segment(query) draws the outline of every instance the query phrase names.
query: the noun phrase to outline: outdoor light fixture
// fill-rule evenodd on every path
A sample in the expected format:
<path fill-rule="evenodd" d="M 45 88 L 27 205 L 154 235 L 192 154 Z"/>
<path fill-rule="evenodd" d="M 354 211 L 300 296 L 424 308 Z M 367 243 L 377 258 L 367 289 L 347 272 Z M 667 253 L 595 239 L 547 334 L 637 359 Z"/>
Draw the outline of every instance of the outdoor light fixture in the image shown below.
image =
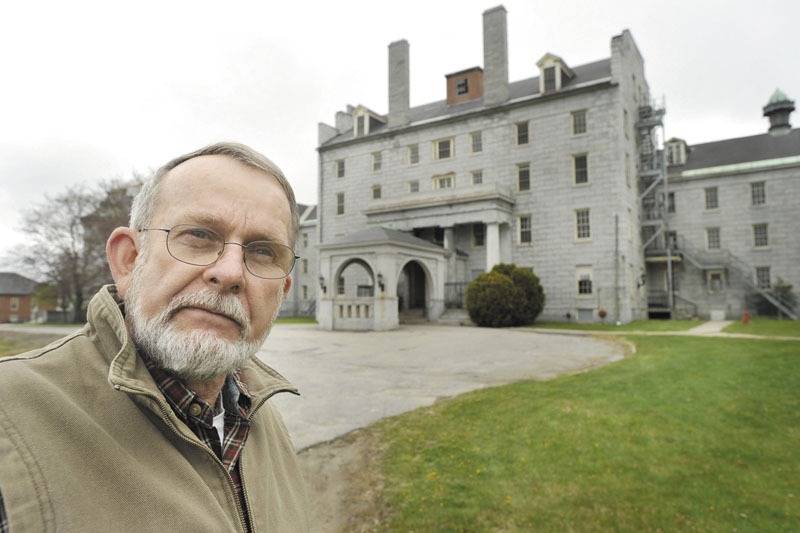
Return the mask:
<path fill-rule="evenodd" d="M 320 287 L 325 295 L 326 292 L 326 288 L 325 281 L 323 276 L 319 276 L 319 279 Z"/>
<path fill-rule="evenodd" d="M 380 273 L 378 273 L 377 277 L 377 281 L 381 291 L 382 293 L 384 290 L 383 275 Z"/>

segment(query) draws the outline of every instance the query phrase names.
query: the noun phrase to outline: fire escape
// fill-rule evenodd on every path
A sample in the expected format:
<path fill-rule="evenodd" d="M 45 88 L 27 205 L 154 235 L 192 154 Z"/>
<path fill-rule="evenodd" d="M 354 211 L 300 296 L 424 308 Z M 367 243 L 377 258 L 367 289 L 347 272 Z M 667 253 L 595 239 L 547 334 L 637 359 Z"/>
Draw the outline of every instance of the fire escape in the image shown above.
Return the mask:
<path fill-rule="evenodd" d="M 667 275 L 666 279 L 667 291 L 659 291 L 653 288 L 648 288 L 648 310 L 666 312 L 671 314 L 674 307 L 675 292 L 673 286 L 673 250 L 675 243 L 669 238 L 668 209 L 669 194 L 664 153 L 659 147 L 659 139 L 664 140 L 664 127 L 663 120 L 665 112 L 664 102 L 653 101 L 639 107 L 636 125 L 638 150 L 639 185 L 641 209 L 643 247 L 646 261 L 656 260 L 666 262 Z"/>

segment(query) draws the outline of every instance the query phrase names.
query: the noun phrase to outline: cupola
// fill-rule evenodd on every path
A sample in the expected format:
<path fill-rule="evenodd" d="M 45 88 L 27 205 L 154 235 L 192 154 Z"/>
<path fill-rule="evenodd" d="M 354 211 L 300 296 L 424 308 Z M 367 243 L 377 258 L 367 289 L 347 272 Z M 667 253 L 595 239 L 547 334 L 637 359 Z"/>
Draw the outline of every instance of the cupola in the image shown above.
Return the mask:
<path fill-rule="evenodd" d="M 780 89 L 776 89 L 766 105 L 763 109 L 763 115 L 769 118 L 770 122 L 769 132 L 774 135 L 779 135 L 791 132 L 790 116 L 791 112 L 795 110 L 794 101 L 790 100 Z"/>

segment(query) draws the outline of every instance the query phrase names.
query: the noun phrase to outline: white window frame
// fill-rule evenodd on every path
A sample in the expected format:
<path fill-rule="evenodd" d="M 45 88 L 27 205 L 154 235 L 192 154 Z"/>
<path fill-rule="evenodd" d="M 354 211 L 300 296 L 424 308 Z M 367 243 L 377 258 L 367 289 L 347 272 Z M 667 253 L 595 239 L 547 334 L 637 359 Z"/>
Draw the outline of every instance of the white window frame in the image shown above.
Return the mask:
<path fill-rule="evenodd" d="M 725 288 L 725 274 L 724 270 L 709 270 L 707 280 L 707 288 L 709 293 L 719 293 L 724 292 Z M 720 283 L 719 288 L 715 288 L 713 284 L 714 277 L 718 275 Z"/>
<path fill-rule="evenodd" d="M 532 244 L 532 216 L 529 214 L 526 214 L 518 216 L 517 226 L 517 230 L 518 244 L 524 246 L 528 246 Z M 523 232 L 527 230 L 527 240 L 523 240 Z M 527 220 L 527 228 L 523 228 L 523 220 Z"/>
<path fill-rule="evenodd" d="M 771 268 L 768 266 L 761 266 L 759 267 L 755 267 L 754 272 L 755 282 L 757 287 L 761 289 L 771 289 Z M 762 276 L 763 273 L 766 276 Z"/>
<path fill-rule="evenodd" d="M 377 200 L 381 199 L 382 195 L 382 186 L 380 185 L 373 185 L 371 191 L 372 189 L 372 200 Z"/>
<path fill-rule="evenodd" d="M 706 249 L 710 251 L 713 250 L 721 250 L 721 231 L 720 227 L 706 227 Z"/>
<path fill-rule="evenodd" d="M 9 311 L 11 312 L 15 312 L 19 310 L 19 307 L 20 301 L 19 297 L 10 297 L 9 307 Z"/>
<path fill-rule="evenodd" d="M 337 192 L 336 195 L 335 212 L 336 216 L 343 216 L 345 213 L 345 192 Z"/>
<path fill-rule="evenodd" d="M 592 297 L 594 294 L 593 273 L 593 269 L 592 265 L 576 265 L 575 269 L 576 281 L 576 294 L 578 298 Z M 587 284 L 581 284 L 582 281 L 588 281 L 588 291 L 587 288 Z"/>
<path fill-rule="evenodd" d="M 308 259 L 304 258 L 302 259 L 301 260 L 301 273 L 306 274 L 308 273 Z"/>
<path fill-rule="evenodd" d="M 433 189 L 438 190 L 451 189 L 456 187 L 455 177 L 455 173 L 446 173 L 448 174 L 435 175 L 432 179 Z M 442 186 L 443 183 L 448 183 L 449 179 L 449 186 Z"/>
<path fill-rule="evenodd" d="M 471 171 L 470 176 L 471 174 L 471 181 L 472 185 L 479 185 L 483 183 L 483 173 L 482 169 L 480 170 L 475 170 Z"/>
<path fill-rule="evenodd" d="M 335 161 L 334 166 L 334 176 L 337 178 L 341 178 L 345 177 L 345 159 L 340 159 Z"/>
<path fill-rule="evenodd" d="M 588 134 L 588 114 L 586 109 L 572 111 L 571 114 L 572 136 L 580 136 Z M 581 131 L 576 131 L 576 125 L 580 125 L 582 122 L 583 130 Z M 582 120 L 575 120 L 580 117 L 581 117 L 582 115 Z"/>
<path fill-rule="evenodd" d="M 419 180 L 410 180 L 408 183 L 408 191 L 410 194 L 414 194 L 419 192 L 420 191 L 419 184 Z"/>
<path fill-rule="evenodd" d="M 451 159 L 455 157 L 455 145 L 453 137 L 449 137 L 432 141 L 433 159 L 438 161 L 441 160 L 447 160 Z M 449 155 L 446 157 L 440 157 L 440 151 L 439 147 L 441 143 L 449 143 Z"/>
<path fill-rule="evenodd" d="M 483 153 L 482 144 L 482 131 L 476 131 L 470 133 L 470 153 L 474 154 Z M 475 142 L 477 138 L 477 143 Z"/>
<path fill-rule="evenodd" d="M 302 285 L 302 289 L 301 291 L 303 300 L 307 300 L 308 298 L 308 286 L 306 285 Z"/>
<path fill-rule="evenodd" d="M 575 216 L 575 237 L 576 241 L 585 242 L 591 240 L 591 216 L 589 207 L 574 210 Z M 584 225 L 586 230 L 587 235 L 581 236 L 581 229 Z M 585 213 L 586 215 L 586 222 L 581 222 L 581 215 Z"/>
<path fill-rule="evenodd" d="M 528 192 L 532 190 L 532 185 L 530 162 L 523 163 L 517 163 L 517 192 Z M 527 172 L 527 188 L 522 189 L 521 182 L 522 172 L 526 170 Z"/>
<path fill-rule="evenodd" d="M 765 248 L 769 247 L 769 228 L 767 223 L 761 223 L 757 224 L 753 224 L 753 246 L 756 248 Z M 759 231 L 763 226 L 763 243 L 759 243 L 760 231 Z"/>
<path fill-rule="evenodd" d="M 761 206 L 766 205 L 766 181 L 761 181 L 757 182 L 750 182 L 751 190 L 751 206 Z"/>
<path fill-rule="evenodd" d="M 413 144 L 408 146 L 408 165 L 413 166 L 418 165 L 420 161 L 420 157 L 419 144 Z"/>
<path fill-rule="evenodd" d="M 710 211 L 719 209 L 719 191 L 717 186 L 704 188 L 704 202 L 705 210 Z"/>
<path fill-rule="evenodd" d="M 530 130 L 529 121 L 521 121 L 514 124 L 515 128 L 515 144 L 518 146 L 525 146 L 530 144 Z M 521 134 L 523 130 L 521 126 L 524 126 L 524 142 L 520 142 Z"/>
<path fill-rule="evenodd" d="M 304 248 L 308 246 L 308 233 L 302 233 L 301 239 L 302 245 Z"/>
<path fill-rule="evenodd" d="M 589 164 L 588 159 L 588 153 L 581 153 L 572 155 L 573 165 L 573 185 L 578 186 L 584 186 L 590 184 Z M 585 162 L 584 170 L 585 174 L 585 181 L 578 182 L 578 162 L 579 158 L 583 158 Z"/>
<path fill-rule="evenodd" d="M 371 168 L 374 173 L 382 169 L 382 151 L 375 151 L 377 152 L 372 152 L 371 157 L 372 155 Z"/>

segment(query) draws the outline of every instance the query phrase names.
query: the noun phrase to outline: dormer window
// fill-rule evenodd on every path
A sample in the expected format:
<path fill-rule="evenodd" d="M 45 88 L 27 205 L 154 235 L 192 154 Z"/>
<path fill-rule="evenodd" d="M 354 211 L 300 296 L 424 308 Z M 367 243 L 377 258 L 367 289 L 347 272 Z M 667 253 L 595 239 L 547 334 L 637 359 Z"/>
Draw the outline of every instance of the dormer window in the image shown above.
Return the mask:
<path fill-rule="evenodd" d="M 354 109 L 352 113 L 354 118 L 353 129 L 353 137 L 360 137 L 368 135 L 372 131 L 386 124 L 386 118 L 379 115 L 360 105 Z"/>
<path fill-rule="evenodd" d="M 665 143 L 666 157 L 668 166 L 679 165 L 683 165 L 686 163 L 687 149 L 685 141 L 681 139 L 674 138 L 669 140 Z"/>
<path fill-rule="evenodd" d="M 540 73 L 540 85 L 539 89 L 541 94 L 555 92 L 561 90 L 575 75 L 573 72 L 560 57 L 547 53 L 537 62 Z"/>
<path fill-rule="evenodd" d="M 446 75 L 447 93 L 446 104 L 455 104 L 475 99 L 483 96 L 483 70 L 479 67 L 473 67 L 473 68 Z"/>

